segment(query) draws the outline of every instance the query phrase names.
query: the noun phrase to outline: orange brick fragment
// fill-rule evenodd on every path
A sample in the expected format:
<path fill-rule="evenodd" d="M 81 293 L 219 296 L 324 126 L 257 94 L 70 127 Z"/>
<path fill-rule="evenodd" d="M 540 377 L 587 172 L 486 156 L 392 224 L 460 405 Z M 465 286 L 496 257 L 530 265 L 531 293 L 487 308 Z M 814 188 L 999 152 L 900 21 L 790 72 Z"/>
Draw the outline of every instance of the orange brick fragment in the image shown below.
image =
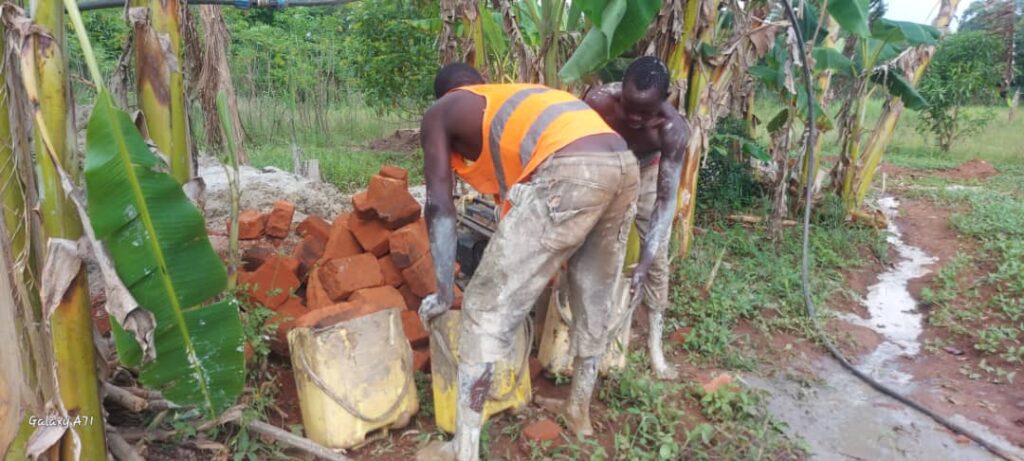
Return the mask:
<path fill-rule="evenodd" d="M 269 214 L 266 224 L 265 233 L 269 236 L 277 238 L 284 238 L 288 236 L 295 210 L 295 205 L 287 201 L 282 200 L 278 200 Z"/>
<path fill-rule="evenodd" d="M 383 276 L 376 258 L 366 253 L 355 256 L 331 260 L 320 266 L 319 275 L 320 281 L 330 298 L 335 301 L 340 301 L 346 299 L 354 292 L 361 289 L 379 286 L 383 284 Z"/>

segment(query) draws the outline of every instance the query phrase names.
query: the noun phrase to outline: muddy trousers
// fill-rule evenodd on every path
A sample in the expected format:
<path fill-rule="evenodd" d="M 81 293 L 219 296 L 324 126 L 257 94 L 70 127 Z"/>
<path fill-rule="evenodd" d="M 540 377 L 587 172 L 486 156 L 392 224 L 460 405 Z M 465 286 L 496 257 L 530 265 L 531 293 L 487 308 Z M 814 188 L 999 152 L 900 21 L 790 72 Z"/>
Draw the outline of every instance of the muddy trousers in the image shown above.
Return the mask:
<path fill-rule="evenodd" d="M 670 229 L 660 247 L 649 270 L 647 279 L 642 289 L 643 302 L 649 309 L 663 313 L 669 304 L 668 296 L 669 278 L 669 241 L 672 233 Z M 657 197 L 657 184 L 659 169 L 658 163 L 642 167 L 640 174 L 640 188 L 637 204 L 636 225 L 641 242 L 645 241 L 653 224 L 651 220 Z"/>
<path fill-rule="evenodd" d="M 460 360 L 467 364 L 486 364 L 496 362 L 512 349 L 515 332 L 525 319 L 544 288 L 564 263 L 568 262 L 568 284 L 573 308 L 572 345 L 579 357 L 599 357 L 606 349 L 608 322 L 614 291 L 621 277 L 627 237 L 636 213 L 636 203 L 639 187 L 639 170 L 635 156 L 629 151 L 618 152 L 557 154 L 544 162 L 528 181 L 514 185 L 508 193 L 513 207 L 500 223 L 485 251 L 480 264 L 464 295 L 460 341 Z"/>

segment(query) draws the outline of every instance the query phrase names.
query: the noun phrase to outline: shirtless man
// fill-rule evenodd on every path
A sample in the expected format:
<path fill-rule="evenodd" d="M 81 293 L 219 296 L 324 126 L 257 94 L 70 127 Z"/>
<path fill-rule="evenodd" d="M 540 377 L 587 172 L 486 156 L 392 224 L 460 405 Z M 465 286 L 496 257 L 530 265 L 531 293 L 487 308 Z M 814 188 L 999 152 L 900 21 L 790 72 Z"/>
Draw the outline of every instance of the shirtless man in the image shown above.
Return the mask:
<path fill-rule="evenodd" d="M 648 344 L 651 368 L 659 379 L 672 380 L 678 377 L 677 371 L 666 363 L 662 346 L 664 313 L 669 303 L 668 296 L 669 271 L 668 256 L 668 243 L 677 201 L 678 190 L 689 132 L 688 124 L 681 114 L 667 102 L 669 81 L 668 70 L 658 58 L 646 56 L 634 61 L 627 69 L 622 82 L 608 84 L 587 93 L 584 100 L 600 114 L 606 122 L 624 138 L 638 159 L 641 169 L 641 180 L 636 223 L 642 243 L 640 260 L 633 273 L 631 289 L 635 297 L 642 286 L 643 301 L 649 310 L 649 329 Z"/>
<path fill-rule="evenodd" d="M 462 63 L 443 67 L 434 81 L 436 101 L 423 117 L 421 131 L 427 192 L 425 212 L 439 291 L 423 300 L 419 313 L 429 330 L 431 320 L 449 310 L 454 297 L 453 271 L 456 253 L 456 210 L 453 199 L 455 173 L 481 193 L 497 195 L 504 214 L 464 295 L 461 318 L 457 388 L 456 430 L 452 442 L 431 444 L 417 454 L 417 459 L 477 461 L 483 408 L 493 380 L 494 364 L 512 348 L 515 334 L 544 288 L 564 263 L 568 262 L 570 295 L 574 301 L 571 339 L 576 353 L 571 395 L 567 401 L 537 397 L 534 402 L 564 417 L 573 434 L 592 435 L 589 407 L 596 379 L 598 362 L 606 350 L 608 321 L 614 289 L 621 277 L 627 237 L 634 218 L 639 184 L 638 162 L 623 140 L 594 110 L 569 93 L 534 84 L 487 84 L 476 70 Z"/>

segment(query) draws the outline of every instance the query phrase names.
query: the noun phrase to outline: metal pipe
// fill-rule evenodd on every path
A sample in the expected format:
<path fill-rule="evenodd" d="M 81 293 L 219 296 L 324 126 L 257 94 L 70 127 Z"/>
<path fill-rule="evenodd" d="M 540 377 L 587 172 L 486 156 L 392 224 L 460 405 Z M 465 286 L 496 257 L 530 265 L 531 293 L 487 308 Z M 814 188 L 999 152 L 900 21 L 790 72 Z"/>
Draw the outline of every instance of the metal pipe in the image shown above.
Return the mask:
<path fill-rule="evenodd" d="M 257 8 L 313 7 L 316 6 L 340 6 L 351 2 L 355 0 L 190 0 L 187 4 L 198 5 L 214 5 L 231 6 L 242 9 Z M 84 11 L 112 8 L 123 8 L 126 4 L 126 0 L 88 0 L 79 3 L 79 10 Z"/>

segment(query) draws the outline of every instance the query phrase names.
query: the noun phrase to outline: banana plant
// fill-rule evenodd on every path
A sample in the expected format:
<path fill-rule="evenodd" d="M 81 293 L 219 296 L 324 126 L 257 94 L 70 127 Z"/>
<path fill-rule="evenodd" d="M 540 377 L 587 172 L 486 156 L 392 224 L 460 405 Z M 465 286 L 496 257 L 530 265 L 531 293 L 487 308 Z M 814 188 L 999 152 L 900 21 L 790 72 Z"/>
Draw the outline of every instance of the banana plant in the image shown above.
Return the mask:
<path fill-rule="evenodd" d="M 899 100 L 909 109 L 919 109 L 928 104 L 900 69 L 898 59 L 903 53 L 915 47 L 935 45 L 940 36 L 939 30 L 930 26 L 915 23 L 870 17 L 869 0 L 833 0 L 827 5 L 830 15 L 850 37 L 849 55 L 844 55 L 834 48 L 816 47 L 813 52 L 818 67 L 849 78 L 852 82 L 852 94 L 842 107 L 840 121 L 842 144 L 841 158 L 833 172 L 833 184 L 847 209 L 851 212 L 860 206 L 854 187 L 855 179 L 862 174 L 865 164 L 863 160 L 863 143 L 865 135 L 865 113 L 869 99 L 879 91 Z"/>
<path fill-rule="evenodd" d="M 575 51 L 558 73 L 558 78 L 567 81 L 575 81 L 598 70 L 612 60 L 632 48 L 647 32 L 652 21 L 657 16 L 662 4 L 661 0 L 586 0 L 572 2 L 572 10 L 578 9 L 588 21 L 592 24 Z M 570 17 L 578 17 L 570 13 Z"/>
<path fill-rule="evenodd" d="M 179 182 L 170 173 L 170 166 L 153 152 L 127 113 L 115 107 L 113 99 L 105 88 L 74 1 L 65 0 L 98 94 L 86 129 L 85 181 L 88 213 L 95 236 L 108 249 L 118 276 L 141 307 L 151 312 L 157 321 L 153 333 L 155 349 L 144 354 L 136 341 L 111 318 L 119 358 L 125 366 L 141 368 L 141 383 L 163 392 L 167 399 L 181 405 L 194 406 L 207 417 L 213 418 L 235 401 L 244 386 L 244 349 L 239 304 L 230 294 L 220 301 L 208 304 L 209 299 L 222 295 L 227 283 L 227 272 L 208 240 L 203 216 L 184 193 Z"/>

